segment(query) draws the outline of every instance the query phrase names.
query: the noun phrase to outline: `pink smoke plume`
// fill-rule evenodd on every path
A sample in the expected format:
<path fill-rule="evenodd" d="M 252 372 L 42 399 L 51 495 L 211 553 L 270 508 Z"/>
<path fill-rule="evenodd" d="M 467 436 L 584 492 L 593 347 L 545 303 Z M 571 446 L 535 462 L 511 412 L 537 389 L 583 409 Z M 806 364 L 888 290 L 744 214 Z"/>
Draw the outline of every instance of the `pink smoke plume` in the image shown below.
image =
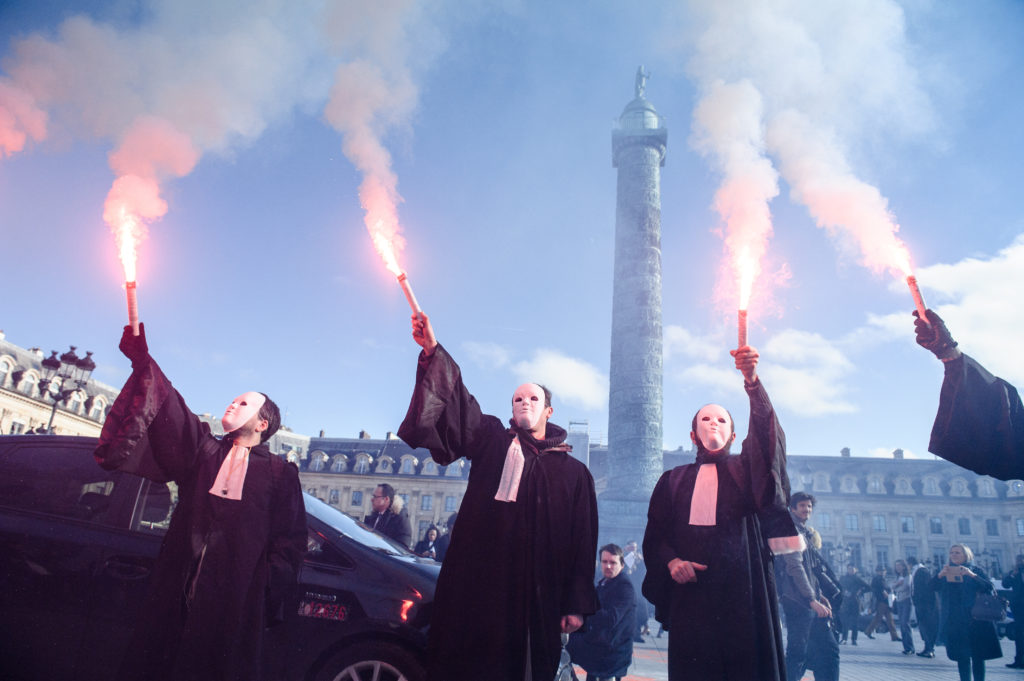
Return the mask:
<path fill-rule="evenodd" d="M 189 137 L 164 120 L 154 117 L 141 117 L 129 128 L 117 149 L 109 155 L 110 166 L 118 176 L 111 188 L 105 201 L 103 217 L 115 235 L 126 281 L 137 282 L 136 265 L 138 243 L 146 237 L 146 224 L 164 216 L 168 206 L 160 194 L 160 181 L 165 178 L 183 176 L 191 172 L 198 160 L 199 153 Z"/>
<path fill-rule="evenodd" d="M 387 76 L 381 68 L 367 61 L 360 60 L 340 66 L 336 73 L 329 101 L 325 109 L 325 116 L 329 123 L 343 134 L 343 151 L 364 177 L 359 189 L 360 202 L 365 212 L 364 222 L 374 245 L 389 271 L 397 276 L 403 272 L 398 258 L 405 246 L 396 206 L 403 201 L 397 189 L 397 178 L 391 167 L 391 155 L 379 139 L 388 128 L 405 120 L 417 101 L 417 89 L 403 70 Z"/>
<path fill-rule="evenodd" d="M 823 3 L 812 0 L 792 0 L 786 3 L 766 3 L 750 0 L 722 3 L 711 0 L 688 0 L 690 27 L 696 49 L 688 65 L 693 78 L 707 91 L 716 80 L 731 82 L 749 81 L 764 100 L 759 125 L 764 131 L 761 153 L 774 161 L 793 198 L 806 206 L 814 221 L 847 250 L 853 250 L 859 262 L 877 272 L 889 271 L 903 278 L 913 271 L 907 249 L 897 235 L 899 226 L 880 190 L 856 176 L 847 154 L 862 139 L 896 132 L 899 140 L 922 138 L 935 126 L 935 117 L 910 60 L 913 51 L 908 43 L 903 9 L 894 0 L 864 0 L 858 3 Z M 751 110 L 740 102 L 733 102 L 741 116 Z"/>
<path fill-rule="evenodd" d="M 37 107 L 31 95 L 0 78 L 0 158 L 22 151 L 28 138 L 38 142 L 43 140 L 47 133 L 47 114 Z"/>
<path fill-rule="evenodd" d="M 716 299 L 730 309 L 748 310 L 761 271 L 763 258 L 773 231 L 769 202 L 779 193 L 777 174 L 765 154 L 762 127 L 762 102 L 760 94 L 750 81 L 744 80 L 736 83 L 714 82 L 695 108 L 693 123 L 693 142 L 695 147 L 710 159 L 723 178 L 714 198 L 714 207 L 721 217 L 721 229 L 726 257 L 716 288 Z"/>
<path fill-rule="evenodd" d="M 794 198 L 805 204 L 818 225 L 859 250 L 861 263 L 876 271 L 888 270 L 901 279 L 912 273 L 908 249 L 896 235 L 900 228 L 889 208 L 887 200 L 878 189 L 857 178 L 850 169 L 842 150 L 830 132 L 812 124 L 806 116 L 791 109 L 780 113 L 772 122 L 769 134 L 770 145 L 778 159 L 781 171 L 790 184 Z"/>

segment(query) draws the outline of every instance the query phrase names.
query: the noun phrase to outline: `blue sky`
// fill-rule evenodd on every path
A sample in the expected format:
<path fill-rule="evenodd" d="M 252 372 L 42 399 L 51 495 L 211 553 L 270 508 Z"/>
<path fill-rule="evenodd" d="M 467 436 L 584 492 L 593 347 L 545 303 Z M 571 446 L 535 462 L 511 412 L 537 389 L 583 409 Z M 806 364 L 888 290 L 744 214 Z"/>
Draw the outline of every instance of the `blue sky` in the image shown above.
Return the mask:
<path fill-rule="evenodd" d="M 849 233 L 819 228 L 775 135 L 783 113 L 796 111 L 832 144 L 847 177 L 877 190 L 910 250 L 926 301 L 944 316 L 962 348 L 1011 381 L 1024 384 L 1024 360 L 1016 349 L 1024 324 L 1024 209 L 1022 203 L 1024 5 L 1007 0 L 974 3 L 908 2 L 648 3 L 437 2 L 335 3 L 277 1 L 237 2 L 66 2 L 0 2 L 0 325 L 13 343 L 62 350 L 70 343 L 95 352 L 98 380 L 120 386 L 130 368 L 116 347 L 126 315 L 113 238 L 103 220 L 104 200 L 118 174 L 111 160 L 139 119 L 167 121 L 189 139 L 196 159 L 190 170 L 156 173 L 167 214 L 151 223 L 140 253 L 139 302 L 152 353 L 195 411 L 219 414 L 234 395 L 254 388 L 271 394 L 296 432 L 342 436 L 397 430 L 412 391 L 416 354 L 402 292 L 371 249 L 358 192 L 368 167 L 344 144 L 363 132 L 389 152 L 406 249 L 400 256 L 421 303 L 486 411 L 505 416 L 514 386 L 528 379 L 555 389 L 555 423 L 586 419 L 598 440 L 606 435 L 616 176 L 611 164 L 611 125 L 630 100 L 638 64 L 652 73 L 645 94 L 667 121 L 669 141 L 662 181 L 665 448 L 687 445 L 690 416 L 703 403 L 720 400 L 745 422 L 741 376 L 731 366 L 735 311 L 715 299 L 716 280 L 724 258 L 720 218 L 713 205 L 724 167 L 695 144 L 694 109 L 718 83 L 746 83 L 759 95 L 765 161 L 778 178 L 760 292 L 770 291 L 773 306 L 752 307 L 750 340 L 762 353 L 761 373 L 795 454 L 883 455 L 898 448 L 923 457 L 938 397 L 942 365 L 913 343 L 910 293 L 893 275 L 866 266 Z M 339 76 L 355 64 L 380 77 L 371 84 Z M 12 141 L 45 112 L 45 131 Z"/>

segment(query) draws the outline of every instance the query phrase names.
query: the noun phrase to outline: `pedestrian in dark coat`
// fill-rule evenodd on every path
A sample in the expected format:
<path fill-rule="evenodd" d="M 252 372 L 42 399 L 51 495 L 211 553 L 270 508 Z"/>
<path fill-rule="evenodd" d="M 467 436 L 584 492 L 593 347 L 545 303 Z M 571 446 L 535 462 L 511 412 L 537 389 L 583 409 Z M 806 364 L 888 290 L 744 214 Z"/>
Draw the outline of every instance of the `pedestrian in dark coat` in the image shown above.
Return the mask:
<path fill-rule="evenodd" d="M 438 531 L 436 527 L 431 525 L 426 531 L 422 540 L 417 543 L 414 549 L 414 553 L 421 556 L 431 558 L 437 560 L 437 547 Z"/>
<path fill-rule="evenodd" d="M 919 630 L 924 646 L 922 651 L 916 654 L 921 657 L 933 658 L 939 625 L 938 599 L 933 581 L 933 575 L 928 567 L 914 561 L 911 566 L 912 600 L 917 618 Z"/>
<path fill-rule="evenodd" d="M 227 434 L 220 440 L 192 413 L 148 353 L 143 327 L 139 337 L 126 326 L 120 349 L 132 360 L 133 372 L 112 407 L 102 431 L 95 457 L 102 467 L 143 475 L 157 482 L 174 481 L 179 498 L 153 572 L 149 595 L 118 678 L 149 681 L 253 681 L 261 678 L 263 632 L 268 625 L 281 621 L 305 553 L 307 538 L 304 506 L 296 467 L 271 453 L 265 443 L 281 424 L 278 409 L 263 393 L 247 392 L 230 405 L 221 421 Z"/>
<path fill-rule="evenodd" d="M 418 361 L 416 387 L 399 435 L 409 446 L 428 448 L 437 464 L 448 465 L 463 456 L 473 463 L 457 524 L 438 579 L 428 644 L 428 677 L 433 681 L 478 681 L 484 677 L 501 681 L 546 680 L 555 677 L 561 652 L 561 634 L 574 632 L 598 608 L 592 574 L 597 545 L 597 510 L 593 479 L 585 466 L 570 455 L 565 430 L 547 421 L 552 412 L 549 395 L 539 384 L 524 384 L 514 391 L 511 428 L 483 412 L 462 381 L 460 368 L 437 341 L 426 315 L 413 316 L 413 337 L 423 348 Z"/>
<path fill-rule="evenodd" d="M 625 564 L 623 550 L 614 543 L 602 547 L 600 551 L 600 567 L 602 576 L 596 586 L 599 605 L 598 611 L 588 618 L 584 628 L 571 634 L 568 646 L 573 662 L 587 671 L 587 681 L 600 681 L 604 679 L 620 679 L 625 676 L 632 661 L 636 598 L 632 583 L 624 569 Z"/>
<path fill-rule="evenodd" d="M 1003 588 L 1011 590 L 1010 605 L 1014 618 L 1014 622 L 1012 626 L 1015 645 L 1015 654 L 1014 661 L 1006 666 L 1013 668 L 1024 669 L 1024 555 L 1018 555 L 1013 569 L 1005 575 L 1002 581 Z"/>
<path fill-rule="evenodd" d="M 840 584 L 843 596 L 840 608 L 840 617 L 842 632 L 842 637 L 840 643 L 846 643 L 849 635 L 849 639 L 852 645 L 857 645 L 857 641 L 859 629 L 860 607 L 860 598 L 863 593 L 870 590 L 870 585 L 857 574 L 857 567 L 851 564 L 847 566 L 847 574 L 840 579 Z"/>
<path fill-rule="evenodd" d="M 954 544 L 950 550 L 950 564 L 944 567 L 933 580 L 941 600 L 940 639 L 944 640 L 948 657 L 957 662 L 961 681 L 972 681 L 972 672 L 974 681 L 984 681 L 984 660 L 999 658 L 1002 654 L 994 622 L 977 620 L 971 616 L 976 596 L 980 593 L 990 593 L 994 590 L 989 579 L 981 568 L 973 564 L 973 552 L 964 544 Z"/>
<path fill-rule="evenodd" d="M 663 474 L 652 494 L 643 546 L 648 569 L 642 592 L 655 605 L 655 616 L 669 631 L 668 678 L 672 681 L 779 681 L 786 676 L 771 552 L 762 529 L 761 515 L 770 511 L 773 525 L 786 526 L 795 543 L 788 550 L 799 550 L 798 535 L 786 507 L 788 478 L 785 468 L 785 438 L 770 401 L 756 373 L 758 353 L 746 345 L 733 352 L 737 369 L 742 372 L 750 404 L 749 432 L 738 455 L 730 455 L 729 447 L 735 438 L 731 415 L 720 405 L 706 405 L 695 416 L 691 436 L 698 450 L 696 463 L 678 467 Z"/>
<path fill-rule="evenodd" d="M 411 524 L 407 514 L 403 512 L 402 498 L 396 495 L 396 490 L 390 484 L 382 483 L 375 490 L 372 497 L 372 503 L 373 512 L 365 517 L 364 523 L 377 532 L 392 539 L 407 549 L 411 546 Z"/>

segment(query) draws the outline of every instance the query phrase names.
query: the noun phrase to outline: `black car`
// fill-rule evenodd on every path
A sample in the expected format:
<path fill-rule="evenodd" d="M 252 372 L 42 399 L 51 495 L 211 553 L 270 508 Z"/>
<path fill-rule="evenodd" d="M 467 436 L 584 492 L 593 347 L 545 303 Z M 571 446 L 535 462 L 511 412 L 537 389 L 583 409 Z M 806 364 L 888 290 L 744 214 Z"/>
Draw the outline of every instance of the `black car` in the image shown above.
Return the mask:
<path fill-rule="evenodd" d="M 38 435 L 0 436 L 0 678 L 23 681 L 104 680 L 112 677 L 126 651 L 176 499 L 175 484 L 155 483 L 127 473 L 102 471 L 91 455 L 97 443 L 94 438 Z M 284 622 L 267 630 L 265 645 L 265 679 L 277 681 L 419 681 L 424 677 L 423 664 L 426 636 L 439 564 L 416 556 L 321 501 L 305 495 L 309 543 L 297 593 Z"/>

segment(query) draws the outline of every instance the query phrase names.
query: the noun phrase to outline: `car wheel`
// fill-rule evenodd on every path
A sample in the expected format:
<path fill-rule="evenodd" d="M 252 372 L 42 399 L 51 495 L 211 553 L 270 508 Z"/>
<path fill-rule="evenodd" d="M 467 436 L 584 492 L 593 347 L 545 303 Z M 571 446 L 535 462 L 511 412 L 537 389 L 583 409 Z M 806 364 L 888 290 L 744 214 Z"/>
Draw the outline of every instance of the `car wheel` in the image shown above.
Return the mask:
<path fill-rule="evenodd" d="M 419 660 L 407 650 L 397 645 L 384 642 L 356 643 L 346 648 L 329 659 L 315 676 L 316 681 L 425 681 L 425 671 Z"/>

